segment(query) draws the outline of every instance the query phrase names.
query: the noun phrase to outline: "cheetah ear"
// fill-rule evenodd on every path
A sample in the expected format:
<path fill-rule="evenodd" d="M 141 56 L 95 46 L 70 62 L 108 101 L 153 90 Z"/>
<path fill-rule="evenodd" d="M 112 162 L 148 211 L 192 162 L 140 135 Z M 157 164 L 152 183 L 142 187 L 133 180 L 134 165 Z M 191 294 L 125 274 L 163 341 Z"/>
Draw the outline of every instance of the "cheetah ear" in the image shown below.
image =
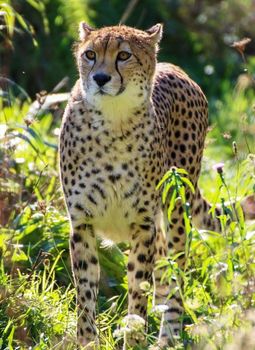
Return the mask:
<path fill-rule="evenodd" d="M 82 41 L 86 40 L 88 36 L 91 32 L 92 31 L 96 29 L 94 29 L 84 22 L 80 22 L 79 27 L 79 37 L 80 41 Z"/>
<path fill-rule="evenodd" d="M 150 40 L 155 44 L 159 43 L 162 37 L 163 29 L 163 25 L 159 23 L 146 30 L 146 31 L 149 35 Z"/>

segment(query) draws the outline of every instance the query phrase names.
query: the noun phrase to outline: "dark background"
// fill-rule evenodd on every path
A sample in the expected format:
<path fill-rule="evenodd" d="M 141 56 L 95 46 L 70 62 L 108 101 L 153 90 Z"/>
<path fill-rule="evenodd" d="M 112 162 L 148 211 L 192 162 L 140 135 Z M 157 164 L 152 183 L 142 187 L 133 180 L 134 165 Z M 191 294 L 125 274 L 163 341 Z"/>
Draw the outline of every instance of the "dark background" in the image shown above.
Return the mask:
<path fill-rule="evenodd" d="M 33 99 L 38 91 L 45 90 L 50 92 L 58 82 L 67 76 L 70 80 L 63 90 L 68 91 L 77 77 L 75 65 L 72 53 L 72 46 L 77 37 L 77 30 L 79 21 L 84 20 L 93 26 L 98 27 L 117 24 L 123 22 L 128 25 L 145 29 L 159 22 L 164 23 L 164 34 L 159 55 L 159 61 L 169 61 L 182 67 L 201 85 L 211 101 L 221 96 L 229 86 L 233 85 L 243 68 L 241 56 L 230 46 L 233 42 L 248 36 L 253 38 L 255 30 L 255 2 L 251 0 L 242 1 L 238 0 L 223 1 L 211 0 L 186 0 L 182 1 L 174 0 L 133 0 L 129 1 L 115 0 L 79 0 L 75 1 L 57 0 L 43 0 L 39 1 L 25 0 L 10 1 L 12 6 L 23 18 L 28 26 L 28 30 L 24 29 L 16 18 L 16 29 L 12 37 L 3 29 L 1 33 L 0 51 L 1 59 L 0 74 L 9 77 L 23 87 Z M 255 45 L 253 41 L 246 47 L 246 58 L 251 66 L 255 66 L 254 57 Z M 36 47 L 33 38 L 38 42 Z"/>

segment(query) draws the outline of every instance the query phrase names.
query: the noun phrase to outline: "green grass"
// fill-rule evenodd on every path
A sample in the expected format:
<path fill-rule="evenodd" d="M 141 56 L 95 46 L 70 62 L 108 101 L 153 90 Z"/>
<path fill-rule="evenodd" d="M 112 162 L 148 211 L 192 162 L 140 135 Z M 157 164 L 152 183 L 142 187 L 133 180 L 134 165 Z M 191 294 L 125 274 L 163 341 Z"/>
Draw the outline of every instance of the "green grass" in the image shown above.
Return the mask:
<path fill-rule="evenodd" d="M 0 151 L 1 172 L 0 177 L 0 252 L 1 256 L 0 275 L 0 349 L 75 349 L 75 326 L 76 320 L 75 293 L 70 270 L 68 243 L 69 227 L 58 177 L 57 137 L 59 130 L 59 114 L 55 112 L 41 113 L 31 120 L 25 119 L 31 102 L 27 100 L 21 102 L 20 98 L 11 97 L 11 104 L 4 96 L 0 101 L 1 146 Z M 184 287 L 181 292 L 184 300 L 185 312 L 182 319 L 186 326 L 182 338 L 173 348 L 203 350 L 255 349 L 255 315 L 254 311 L 255 291 L 255 239 L 255 222 L 245 223 L 239 210 L 237 223 L 233 221 L 228 227 L 224 224 L 228 217 L 222 215 L 223 234 L 193 230 L 187 269 L 185 273 L 179 270 L 173 256 L 167 260 L 168 276 L 175 275 L 184 279 Z M 254 113 L 252 105 L 254 94 L 243 92 L 239 94 L 226 93 L 222 101 L 216 103 L 212 117 L 214 128 L 208 135 L 200 184 L 205 195 L 211 203 L 220 203 L 223 197 L 225 203 L 232 200 L 239 201 L 246 195 L 254 193 L 255 177 L 255 164 L 253 130 Z M 127 245 L 121 245 L 110 250 L 100 249 L 100 261 L 102 273 L 98 306 L 101 349 L 115 349 L 122 343 L 125 327 L 123 321 L 127 308 L 127 283 L 125 270 Z M 151 307 L 152 292 L 149 287 L 149 327 L 147 339 L 153 344 L 159 325 L 159 314 Z M 219 161 L 224 161 L 224 183 L 212 166 Z M 237 152 L 231 147 L 234 140 L 237 146 Z M 233 209 L 229 206 L 228 216 Z"/>

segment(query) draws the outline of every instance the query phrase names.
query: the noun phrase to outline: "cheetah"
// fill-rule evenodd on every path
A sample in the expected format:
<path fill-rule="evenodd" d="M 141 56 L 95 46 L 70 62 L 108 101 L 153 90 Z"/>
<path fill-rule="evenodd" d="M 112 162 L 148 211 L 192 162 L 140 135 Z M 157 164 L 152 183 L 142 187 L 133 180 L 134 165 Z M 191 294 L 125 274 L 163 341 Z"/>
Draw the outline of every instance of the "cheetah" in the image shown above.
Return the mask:
<path fill-rule="evenodd" d="M 75 54 L 79 74 L 79 78 L 73 89 L 64 114 L 60 136 L 60 160 L 61 180 L 71 227 L 70 246 L 72 266 L 77 293 L 78 316 L 77 335 L 79 345 L 84 346 L 99 339 L 95 321 L 100 270 L 97 249 L 97 236 L 115 242 L 127 241 L 131 244 L 127 267 L 128 283 L 128 314 L 136 314 L 146 319 L 147 298 L 140 286 L 143 281 L 154 281 L 154 303 L 168 305 L 163 315 L 158 340 L 159 347 L 164 347 L 171 343 L 174 334 L 178 334 L 181 328 L 179 317 L 183 310 L 181 296 L 177 293 L 169 299 L 170 292 L 174 285 L 174 281 L 169 285 L 161 281 L 161 271 L 154 268 L 155 262 L 168 255 L 169 251 L 180 252 L 179 264 L 182 269 L 185 261 L 185 230 L 182 205 L 176 205 L 172 215 L 171 224 L 166 219 L 166 209 L 162 204 L 160 191 L 156 191 L 156 186 L 167 170 L 173 166 L 186 169 L 195 188 L 195 194 L 187 191 L 187 198 L 190 202 L 193 221 L 196 227 L 219 230 L 219 222 L 208 214 L 210 206 L 202 197 L 197 184 L 200 171 L 208 120 L 207 100 L 200 88 L 185 72 L 175 65 L 157 62 L 158 45 L 162 36 L 162 25 L 158 24 L 145 31 L 136 29 L 123 25 L 95 29 L 82 22 L 79 28 L 79 41 L 75 47 Z M 138 340 L 130 338 L 126 342 L 126 346 L 135 346 Z"/>

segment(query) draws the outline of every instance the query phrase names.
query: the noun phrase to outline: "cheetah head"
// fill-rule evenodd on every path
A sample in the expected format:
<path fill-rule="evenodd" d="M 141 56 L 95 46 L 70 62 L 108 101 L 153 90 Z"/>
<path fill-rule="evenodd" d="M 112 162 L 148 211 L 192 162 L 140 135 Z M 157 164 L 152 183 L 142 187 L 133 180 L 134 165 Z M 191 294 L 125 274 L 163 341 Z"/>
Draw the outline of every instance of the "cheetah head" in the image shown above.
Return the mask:
<path fill-rule="evenodd" d="M 79 71 L 82 93 L 87 102 L 96 107 L 103 109 L 107 108 L 111 105 L 122 106 L 126 111 L 130 107 L 137 107 L 146 101 L 151 91 L 152 79 L 155 71 L 157 47 L 162 35 L 162 25 L 158 24 L 146 31 L 139 30 L 122 25 L 102 28 L 97 30 L 93 29 L 83 22 L 80 25 L 80 40 L 75 51 Z"/>

